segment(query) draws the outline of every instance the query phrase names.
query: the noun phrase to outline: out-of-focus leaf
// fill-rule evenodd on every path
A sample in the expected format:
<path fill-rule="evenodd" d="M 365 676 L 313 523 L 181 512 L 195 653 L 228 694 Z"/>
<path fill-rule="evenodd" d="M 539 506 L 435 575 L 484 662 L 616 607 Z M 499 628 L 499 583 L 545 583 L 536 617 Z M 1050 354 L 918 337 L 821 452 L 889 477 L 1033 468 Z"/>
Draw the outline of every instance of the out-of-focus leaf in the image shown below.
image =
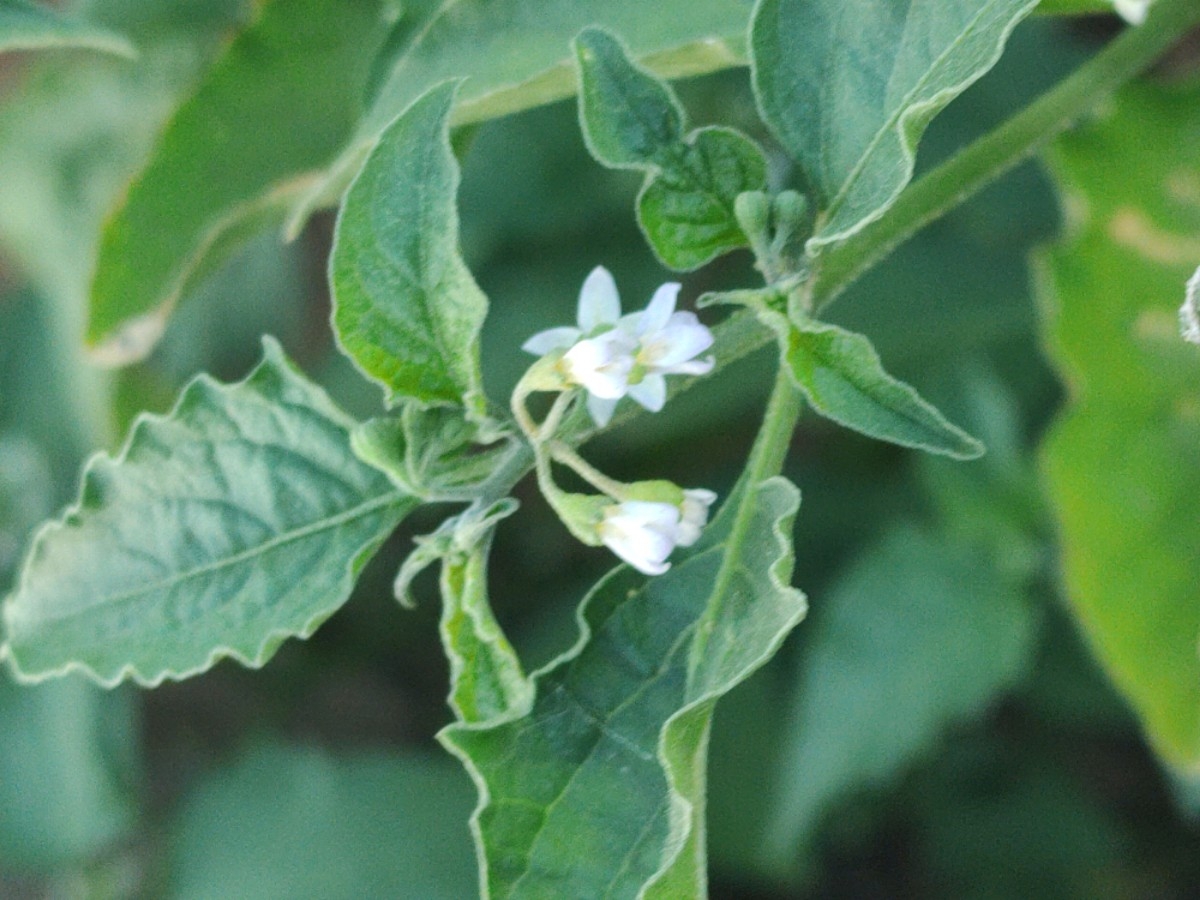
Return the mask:
<path fill-rule="evenodd" d="M 447 760 L 412 754 L 359 753 L 331 756 L 316 750 L 266 745 L 246 754 L 229 767 L 214 771 L 189 796 L 170 824 L 170 861 L 166 896 L 179 900 L 217 900 L 251 896 L 257 899 L 383 897 L 453 900 L 476 896 L 476 874 L 466 822 L 471 806 L 469 781 Z"/>
<path fill-rule="evenodd" d="M 919 859 L 941 895 L 970 900 L 995 900 L 1002 897 L 1091 898 L 1122 895 L 1124 884 L 1136 883 L 1148 870 L 1133 847 L 1147 836 L 1135 833 L 1091 781 L 1079 777 L 1068 754 L 1055 755 L 994 733 L 984 736 L 969 733 L 957 739 L 906 787 L 907 811 L 913 820 L 914 842 L 911 852 Z"/>
<path fill-rule="evenodd" d="M 1042 462 L 1062 541 L 1062 567 L 1065 591 L 1094 651 L 1137 712 L 1155 749 L 1171 764 L 1195 770 L 1200 764 L 1200 536 L 1196 525 L 1200 491 L 1200 351 L 1180 338 L 1176 315 L 1185 281 L 1200 261 L 1200 93 L 1196 86 L 1173 88 L 1137 85 L 1124 89 L 1101 117 L 1067 134 L 1054 145 L 1050 169 L 1060 184 L 1071 227 L 1066 239 L 1040 258 L 1040 283 L 1047 312 L 1045 326 L 1050 352 L 1068 386 L 1071 400 L 1044 443 Z"/>
<path fill-rule="evenodd" d="M 852 791 L 881 785 L 931 748 L 948 726 L 975 715 L 1023 673 L 1035 644 L 1035 615 L 1022 591 L 994 566 L 988 554 L 948 536 L 897 525 L 856 561 L 824 596 L 799 667 L 797 687 L 781 762 L 786 777 L 779 787 L 768 836 L 766 865 L 792 858 L 833 802 Z"/>
<path fill-rule="evenodd" d="M 791 528 L 799 493 L 783 478 L 773 478 L 739 491 L 708 530 L 695 552 L 663 575 L 648 579 L 625 567 L 612 572 L 589 596 L 581 612 L 582 637 L 573 649 L 535 676 L 537 695 L 531 709 L 519 709 L 490 722 L 450 726 L 441 736 L 472 772 L 482 797 L 473 823 L 485 867 L 484 882 L 493 897 L 702 897 L 706 882 L 702 826 L 705 746 L 713 703 L 767 660 L 805 610 L 803 595 L 788 586 L 793 562 Z"/>
<path fill-rule="evenodd" d="M 0 52 L 7 50 L 24 50 L 60 47 L 82 47 L 126 57 L 136 56 L 136 51 L 126 38 L 109 30 L 27 0 L 0 0 Z"/>
<path fill-rule="evenodd" d="M 191 383 L 169 416 L 140 418 L 117 459 L 101 454 L 88 463 L 79 502 L 38 534 L 15 591 L 2 607 L 10 661 L 19 675 L 34 681 L 79 668 L 107 686 L 129 677 L 148 685 L 201 672 L 226 655 L 255 666 L 263 664 L 287 636 L 308 636 L 344 602 L 363 563 L 415 502 L 391 488 L 381 473 L 354 458 L 349 445 L 350 421 L 285 359 L 277 344 L 267 339 L 265 360 L 244 382 L 224 387 L 203 376 Z"/>
<path fill-rule="evenodd" d="M 390 404 L 407 398 L 422 403 L 461 404 L 478 416 L 484 411 L 479 358 L 479 338 L 488 304 L 459 254 L 456 200 L 459 172 L 448 140 L 448 120 L 457 85 L 448 81 L 423 96 L 385 131 L 348 194 L 338 219 L 330 265 L 330 278 L 334 299 L 333 321 L 340 345 L 365 373 L 384 387 Z"/>
<path fill-rule="evenodd" d="M 281 0 L 261 6 L 261 16 L 232 42 L 192 96 L 176 111 L 147 165 L 131 185 L 119 210 L 106 223 L 92 286 L 87 338 L 107 362 L 122 363 L 143 357 L 162 333 L 166 318 L 187 281 L 201 265 L 211 268 L 240 237 L 280 220 L 288 203 L 303 187 L 301 176 L 326 164 L 350 134 L 357 119 L 371 55 L 383 37 L 378 0 L 358 0 L 332 5 L 320 0 Z"/>
<path fill-rule="evenodd" d="M 764 119 L 801 168 L 821 214 L 808 247 L 814 253 L 827 244 L 846 240 L 881 215 L 912 177 L 917 142 L 932 117 L 995 64 L 1013 27 L 1036 6 L 1037 0 L 945 0 L 936 4 L 909 0 L 760 0 L 755 10 L 751 36 L 754 85 Z"/>
<path fill-rule="evenodd" d="M 721 253 L 749 244 L 734 214 L 734 202 L 740 192 L 766 190 L 766 159 L 753 141 L 732 129 L 706 128 L 684 135 L 685 114 L 668 84 L 634 64 L 616 37 L 599 28 L 588 28 L 576 38 L 575 47 L 580 76 L 580 116 L 589 149 L 598 160 L 611 167 L 637 169 L 648 173 L 638 200 L 638 220 L 654 251 L 665 264 L 679 270 L 695 269 Z"/>
<path fill-rule="evenodd" d="M 76 677 L 35 687 L 13 683 L 6 672 L 0 671 L 0 834 L 0 870 L 50 871 L 67 864 L 82 864 L 121 839 L 135 823 L 136 809 L 125 779 L 130 774 L 118 768 L 129 747 L 112 744 L 114 739 L 122 745 L 132 741 L 133 729 L 121 735 L 119 727 L 132 725 L 130 698 L 122 693 L 105 693 Z"/>
<path fill-rule="evenodd" d="M 119 0 L 98 0 L 87 7 L 88 18 L 135 37 L 139 52 L 136 63 L 89 53 L 32 60 L 19 81 L 19 91 L 0 108 L 0 235 L 7 255 L 34 284 L 44 307 L 41 313 L 46 353 L 40 365 L 63 383 L 64 417 L 76 421 L 85 447 L 114 441 L 108 414 L 108 379 L 84 358 L 81 347 L 89 283 L 102 220 L 148 149 L 179 94 L 192 80 L 238 12 L 237 4 L 222 0 L 204 4 L 203 16 L 195 3 L 165 2 L 127 10 Z M 153 27 L 147 27 L 146 14 L 153 16 Z"/>

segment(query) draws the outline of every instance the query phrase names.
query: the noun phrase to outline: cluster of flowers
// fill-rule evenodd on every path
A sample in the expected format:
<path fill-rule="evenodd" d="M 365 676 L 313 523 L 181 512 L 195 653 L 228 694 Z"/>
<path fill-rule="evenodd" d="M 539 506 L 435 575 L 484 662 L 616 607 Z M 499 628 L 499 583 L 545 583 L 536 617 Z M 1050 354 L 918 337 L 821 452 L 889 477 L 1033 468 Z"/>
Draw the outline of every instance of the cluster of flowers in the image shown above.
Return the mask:
<path fill-rule="evenodd" d="M 712 333 L 693 313 L 675 310 L 680 284 L 668 282 L 657 290 L 644 311 L 622 315 L 616 284 L 606 268 L 596 267 L 585 280 L 579 296 L 577 326 L 553 328 L 533 335 L 522 349 L 545 359 L 554 372 L 554 381 L 539 388 L 569 392 L 582 388 L 591 417 L 601 426 L 608 424 L 619 401 L 626 395 L 650 411 L 659 411 L 667 401 L 666 374 L 703 375 L 713 369 L 713 358 L 697 358 L 714 344 Z M 559 447 L 555 458 L 567 464 L 605 493 L 605 503 L 581 505 L 596 511 L 583 517 L 572 512 L 582 506 L 561 502 L 564 496 L 546 477 L 543 490 L 575 533 L 589 542 L 603 543 L 628 564 L 649 575 L 661 574 L 669 568 L 668 558 L 676 546 L 690 546 L 698 540 L 717 495 L 705 489 L 682 489 L 665 481 L 623 485 L 598 474 L 565 448 Z M 550 437 L 535 429 L 525 428 L 539 453 L 545 453 Z"/>

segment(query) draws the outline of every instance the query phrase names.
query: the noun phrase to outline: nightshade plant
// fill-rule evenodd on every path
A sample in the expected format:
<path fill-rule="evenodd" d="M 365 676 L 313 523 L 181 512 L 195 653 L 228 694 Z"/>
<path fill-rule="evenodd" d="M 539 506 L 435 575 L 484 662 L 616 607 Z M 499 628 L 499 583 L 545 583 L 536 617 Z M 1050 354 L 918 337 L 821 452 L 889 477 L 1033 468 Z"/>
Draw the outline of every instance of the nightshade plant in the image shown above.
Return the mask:
<path fill-rule="evenodd" d="M 349 416 L 267 336 L 260 365 L 235 384 L 197 376 L 165 415 L 139 414 L 118 452 L 89 459 L 76 503 L 37 531 L 3 610 L 3 658 L 18 681 L 34 683 L 81 671 L 108 689 L 128 680 L 149 688 L 204 673 L 225 657 L 259 668 L 290 638 L 308 638 L 345 603 L 366 563 L 404 520 L 426 506 L 442 520 L 416 541 L 394 578 L 395 597 L 409 605 L 419 573 L 437 567 L 453 720 L 437 737 L 470 773 L 479 801 L 471 818 L 482 897 L 698 897 L 707 895 L 706 752 L 716 703 L 772 658 L 807 611 L 792 538 L 803 490 L 782 473 L 803 410 L 872 439 L 959 462 L 980 458 L 985 445 L 886 369 L 870 338 L 830 320 L 830 303 L 907 238 L 1053 139 L 1200 22 L 1196 0 L 1115 3 L 1132 26 L 1072 75 L 1006 122 L 914 180 L 918 144 L 934 116 L 996 65 L 1014 28 L 1040 5 L 1034 0 L 717 0 L 705 4 L 576 2 L 408 4 L 274 0 L 228 46 L 168 121 L 146 163 L 104 221 L 87 303 L 86 343 L 108 364 L 130 365 L 151 352 L 175 310 L 240 242 L 271 225 L 296 235 L 318 208 L 338 207 L 328 271 L 336 346 L 382 394 L 385 409 L 363 422 Z M 601 166 L 642 173 L 634 215 L 662 267 L 687 274 L 735 251 L 751 253 L 759 281 L 702 293 L 695 312 L 678 308 L 684 282 L 663 280 L 642 308 L 617 294 L 622 260 L 596 258 L 581 275 L 575 324 L 548 321 L 504 350 L 526 364 L 510 397 L 491 396 L 479 350 L 490 305 L 460 252 L 459 169 L 473 124 L 574 93 L 585 147 Z M 1062 310 L 1056 353 L 1088 391 L 1048 443 L 1045 464 L 1066 547 L 1065 580 L 1082 625 L 1164 761 L 1180 773 L 1200 772 L 1200 575 L 1193 528 L 1136 611 L 1114 603 L 1102 584 L 1121 540 L 1088 535 L 1096 486 L 1102 466 L 1069 431 L 1126 416 L 1124 386 L 1109 394 L 1070 314 L 1092 303 L 1064 272 L 1103 251 L 1060 246 L 1038 258 L 1039 281 Z M 584 456 L 589 439 L 671 411 L 673 399 L 769 346 L 774 380 L 752 447 L 732 486 L 677 484 L 656 470 L 622 481 Z M 498 533 L 520 518 L 518 486 L 531 474 L 541 496 L 574 539 L 621 558 L 580 603 L 576 643 L 530 674 L 491 608 L 488 558 Z M 1187 484 L 1153 483 L 1165 508 L 1196 499 L 1196 405 L 1174 405 L 1174 385 L 1194 376 L 1200 360 L 1173 327 L 1165 380 L 1147 386 L 1178 420 L 1163 445 L 1128 451 L 1149 472 L 1165 459 Z M 694 128 L 668 77 L 747 64 L 767 142 L 724 124 Z M 0 47 L 81 46 L 120 56 L 135 48 L 115 30 L 20 0 L 0 0 Z M 1067 139 L 1050 156 L 1065 191 L 1087 196 L 1102 174 Z M 306 96 L 288 97 L 295 66 L 262 75 L 255 54 L 294 55 L 325 74 Z M 913 551 L 943 553 L 929 538 L 897 531 L 879 551 L 901 574 Z M 1197 164 L 1195 108 L 1160 163 L 1172 172 Z M 806 814 L 786 790 L 776 812 L 785 855 Z M 809 738 L 839 712 L 816 705 L 796 713 Z M 1021 541 L 999 514 L 988 539 L 1009 551 Z M 1185 287 L 1170 271 L 1157 302 L 1176 307 Z M 1037 565 L 1015 553 L 1005 578 L 1029 581 Z M 1195 341 L 1195 277 L 1180 318 Z M 277 126 L 288 138 L 250 148 L 252 135 Z M 1104 240 L 1083 218 L 1071 241 Z M 1094 9 L 1099 4 L 1058 2 L 1043 11 Z M 364 92 L 371 100 L 361 118 L 346 112 Z M 821 766 L 797 749 L 798 772 Z"/>

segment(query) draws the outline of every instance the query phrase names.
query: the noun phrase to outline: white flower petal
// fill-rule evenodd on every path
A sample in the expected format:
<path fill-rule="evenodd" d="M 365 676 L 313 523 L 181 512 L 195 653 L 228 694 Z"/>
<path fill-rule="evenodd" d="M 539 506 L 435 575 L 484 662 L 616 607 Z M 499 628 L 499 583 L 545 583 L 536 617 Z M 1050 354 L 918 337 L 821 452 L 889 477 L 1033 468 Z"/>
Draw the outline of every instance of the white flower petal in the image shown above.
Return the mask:
<path fill-rule="evenodd" d="M 646 309 L 639 315 L 636 326 L 636 331 L 639 336 L 645 336 L 655 334 L 664 328 L 674 313 L 678 293 L 681 287 L 680 283 L 665 283 L 657 289 Z"/>
<path fill-rule="evenodd" d="M 675 539 L 677 546 L 691 546 L 698 540 L 704 527 L 707 523 L 709 507 L 718 499 L 715 493 L 706 489 L 685 489 L 679 525 L 677 526 Z"/>
<path fill-rule="evenodd" d="M 565 353 L 562 360 L 564 369 L 570 381 L 583 387 L 592 394 L 605 399 L 618 399 L 626 394 L 628 378 L 634 364 L 630 346 L 623 336 L 616 332 L 609 332 L 598 337 L 580 340 Z"/>
<path fill-rule="evenodd" d="M 620 317 L 620 305 L 618 292 L 613 277 L 604 266 L 597 266 L 588 276 L 582 286 L 579 296 L 577 318 L 579 327 L 585 335 L 591 335 L 599 326 L 615 324 Z"/>
<path fill-rule="evenodd" d="M 593 420 L 602 427 L 608 424 L 611 419 L 619 401 L 615 399 L 605 399 L 589 393 L 586 402 L 587 408 Z"/>
<path fill-rule="evenodd" d="M 674 548 L 681 510 L 673 504 L 647 501 L 626 501 L 608 508 L 598 528 L 601 541 L 626 562 L 643 573 L 652 575 L 661 574 L 670 567 L 666 560 Z"/>
<path fill-rule="evenodd" d="M 661 374 L 652 372 L 645 375 L 640 383 L 628 385 L 627 392 L 629 396 L 649 411 L 654 412 L 660 411 L 666 403 L 666 385 L 665 380 Z"/>
<path fill-rule="evenodd" d="M 680 374 L 697 376 L 706 374 L 712 370 L 715 364 L 714 358 L 710 356 L 702 360 L 692 360 L 669 366 L 654 365 L 654 371 L 664 374 Z"/>
<path fill-rule="evenodd" d="M 543 356 L 554 350 L 568 348 L 583 336 L 578 328 L 568 327 L 558 327 L 542 331 L 530 337 L 522 346 L 522 350 L 539 356 Z"/>
<path fill-rule="evenodd" d="M 679 312 L 673 314 L 657 333 L 644 339 L 645 352 L 638 357 L 644 365 L 659 367 L 670 367 L 689 360 L 712 346 L 714 340 L 711 331 L 698 320 L 693 312 Z"/>

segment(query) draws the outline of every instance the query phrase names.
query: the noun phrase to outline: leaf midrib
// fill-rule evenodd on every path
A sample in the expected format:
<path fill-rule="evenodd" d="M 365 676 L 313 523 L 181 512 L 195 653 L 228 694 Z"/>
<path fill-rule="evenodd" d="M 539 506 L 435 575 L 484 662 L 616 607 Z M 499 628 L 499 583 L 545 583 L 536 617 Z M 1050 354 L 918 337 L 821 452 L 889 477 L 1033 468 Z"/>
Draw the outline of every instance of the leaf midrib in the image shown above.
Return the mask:
<path fill-rule="evenodd" d="M 259 544 L 249 547 L 229 556 L 125 593 L 101 597 L 92 603 L 74 608 L 61 615 L 46 616 L 39 619 L 39 623 L 57 625 L 91 613 L 98 607 L 110 608 L 137 601 L 141 597 L 170 589 L 191 579 L 214 573 L 269 553 L 275 549 L 363 517 L 391 505 L 399 505 L 407 496 L 399 491 L 392 491 L 336 515 L 275 536 Z"/>
<path fill-rule="evenodd" d="M 826 211 L 826 221 L 836 218 L 852 186 L 860 177 L 868 161 L 886 135 L 892 133 L 909 112 L 922 104 L 911 103 L 911 98 L 926 85 L 932 73 L 963 41 L 966 34 L 995 4 L 996 0 L 990 0 L 981 7 L 976 15 L 951 43 L 933 61 L 927 68 L 925 73 L 904 96 L 893 114 L 888 117 L 872 138 L 849 173 Z M 903 157 L 909 165 L 916 159 L 911 145 L 900 134 Z M 823 242 L 834 239 L 848 230 L 853 231 L 861 222 L 849 228 L 843 228 L 836 234 L 819 234 L 815 237 Z M 957 88 L 961 92 L 962 80 L 946 89 L 936 92 L 935 97 Z"/>

